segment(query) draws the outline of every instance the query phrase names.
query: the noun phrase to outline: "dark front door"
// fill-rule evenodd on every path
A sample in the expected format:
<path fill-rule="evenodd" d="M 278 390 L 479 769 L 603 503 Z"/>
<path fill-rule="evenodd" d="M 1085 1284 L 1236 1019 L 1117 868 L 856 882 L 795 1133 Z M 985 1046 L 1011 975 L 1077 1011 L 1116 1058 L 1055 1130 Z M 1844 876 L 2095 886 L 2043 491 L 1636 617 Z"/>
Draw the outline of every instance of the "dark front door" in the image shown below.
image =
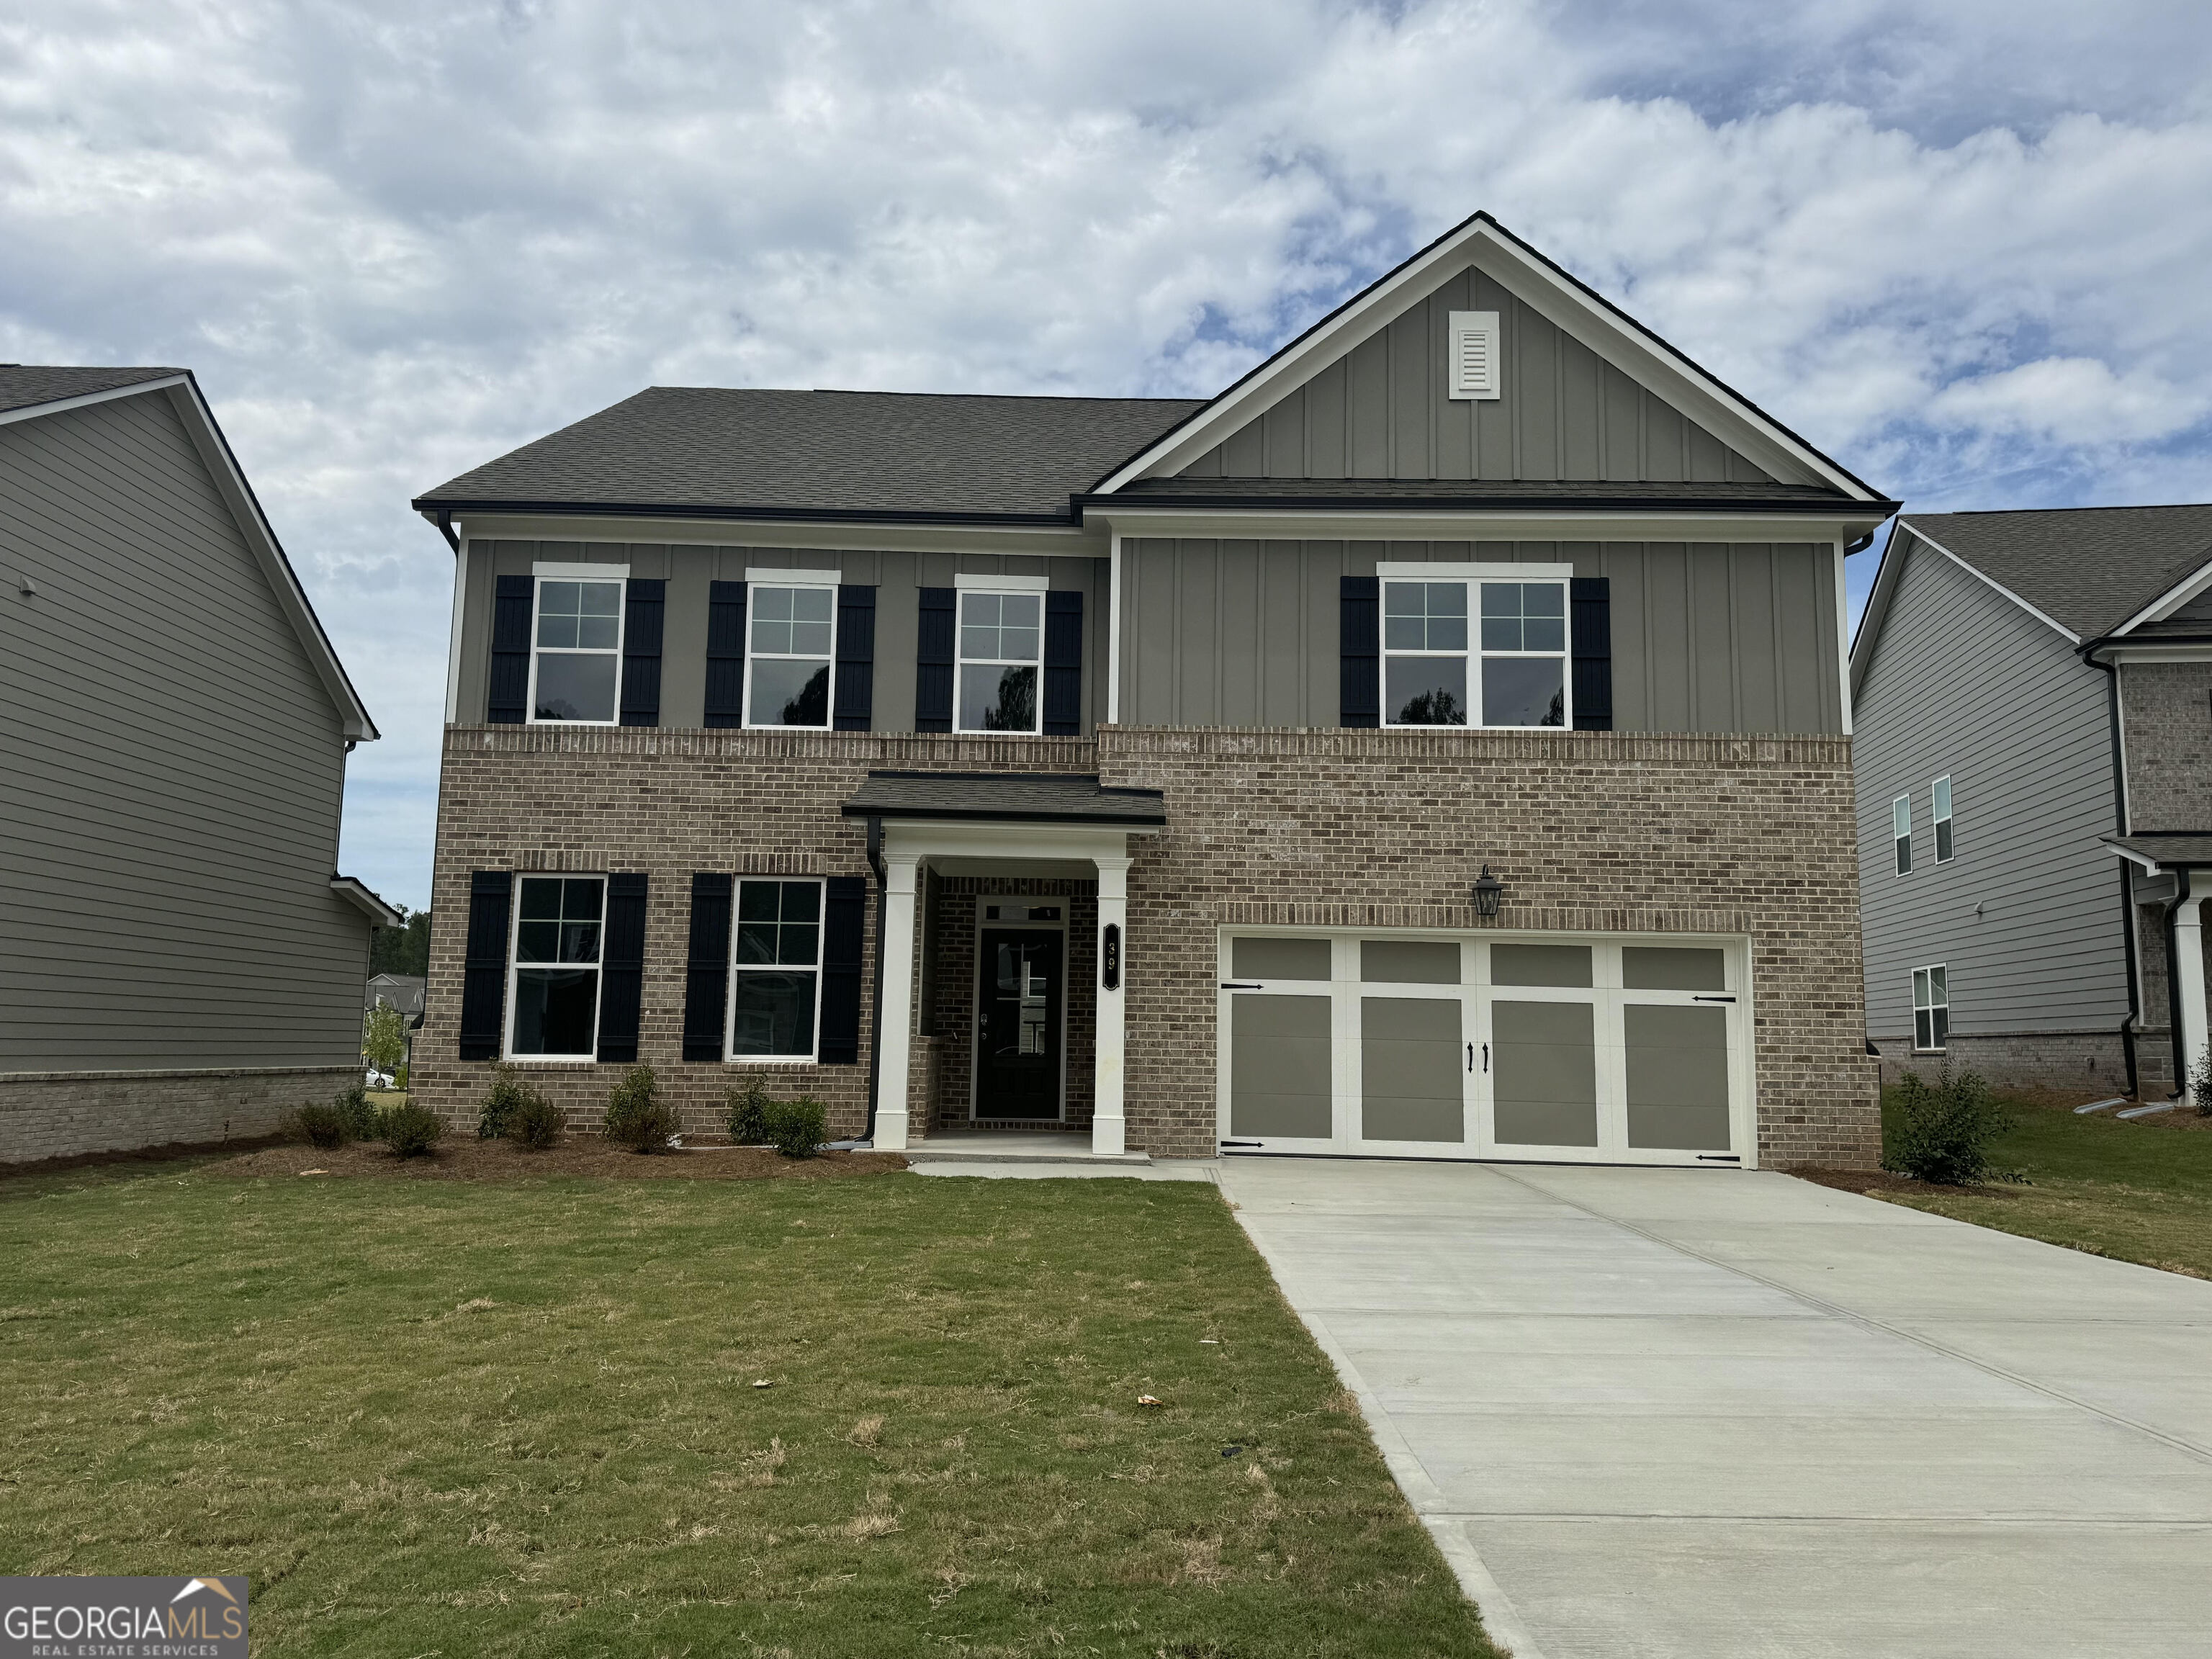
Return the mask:
<path fill-rule="evenodd" d="M 1064 989 L 1063 935 L 1056 931 L 986 929 L 981 933 L 977 1071 L 975 1115 L 985 1119 L 1056 1119 L 1060 1117 Z"/>

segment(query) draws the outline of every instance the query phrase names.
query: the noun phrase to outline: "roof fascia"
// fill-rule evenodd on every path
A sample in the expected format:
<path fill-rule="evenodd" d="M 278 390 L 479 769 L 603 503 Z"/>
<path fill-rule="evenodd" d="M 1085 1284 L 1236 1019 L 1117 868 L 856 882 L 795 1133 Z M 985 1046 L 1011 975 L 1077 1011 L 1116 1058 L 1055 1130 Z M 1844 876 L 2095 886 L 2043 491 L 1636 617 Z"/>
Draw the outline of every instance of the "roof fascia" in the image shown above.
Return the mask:
<path fill-rule="evenodd" d="M 760 520 L 738 523 L 715 519 L 673 520 L 586 517 L 580 521 L 552 510 L 543 514 L 475 511 L 453 514 L 453 526 L 459 539 L 540 539 L 712 547 L 757 545 L 842 551 L 984 553 L 1090 557 L 1103 556 L 1107 537 L 1103 528 L 1068 524 L 1048 525 L 826 524 L 818 520 Z"/>
<path fill-rule="evenodd" d="M 49 416 L 118 398 L 186 384 L 189 379 L 188 373 L 157 377 L 103 391 L 84 393 L 0 412 L 0 425 Z"/>
<path fill-rule="evenodd" d="M 450 516 L 489 513 L 543 516 L 621 517 L 644 520 L 689 520 L 706 522 L 958 525 L 966 526 L 1052 527 L 1071 525 L 1073 513 L 986 514 L 952 511 L 813 508 L 778 506 L 759 507 L 548 501 L 521 499 L 447 499 L 427 495 L 410 502 L 413 508 L 434 524 L 441 511 Z"/>
<path fill-rule="evenodd" d="M 1885 544 L 1867 605 L 1851 643 L 1848 690 L 1856 699 L 1870 664 L 1874 647 L 1886 618 L 1905 556 L 1899 544 L 1905 538 L 1918 539 L 1917 534 L 1900 520 Z"/>
<path fill-rule="evenodd" d="M 405 925 L 404 919 L 396 908 L 382 899 L 357 878 L 333 874 L 329 882 L 331 890 L 362 911 L 377 927 L 398 929 Z"/>
<path fill-rule="evenodd" d="M 177 380 L 164 383 L 169 401 L 178 413 L 307 654 L 339 712 L 343 736 L 354 742 L 375 741 L 380 735 L 358 695 L 193 377 L 188 373 Z"/>
<path fill-rule="evenodd" d="M 1403 509 L 1198 509 L 1105 500 L 1092 504 L 1085 520 L 1104 524 L 1121 536 L 1341 540 L 1446 540 L 1656 541 L 1826 543 L 1853 540 L 1882 521 L 1875 509 L 1856 518 L 1786 514 L 1697 514 L 1611 511 L 1599 509 L 1409 511 Z"/>
<path fill-rule="evenodd" d="M 2107 639 L 2091 641 L 2082 648 L 2082 654 L 2092 662 L 2133 663 L 2186 662 L 2212 659 L 2212 634 L 2192 636 L 2147 636 L 2136 641 Z"/>
<path fill-rule="evenodd" d="M 2207 560 L 2110 633 L 2113 635 L 2125 635 L 2142 624 L 2166 619 L 2212 585 L 2212 560 Z"/>
<path fill-rule="evenodd" d="M 1202 409 L 1176 425 L 1093 486 L 1093 494 L 1110 494 L 1139 477 L 1175 471 L 1195 459 L 1327 362 L 1348 352 L 1392 321 L 1406 294 L 1463 264 L 1479 266 L 1523 301 L 1622 372 L 1654 390 L 1788 482 L 1827 484 L 1856 501 L 1874 502 L 1878 494 L 1658 336 L 1489 217 L 1480 212 L 1419 252 L 1254 368 Z M 1479 260 L 1480 251 L 1494 253 L 1495 261 Z"/>

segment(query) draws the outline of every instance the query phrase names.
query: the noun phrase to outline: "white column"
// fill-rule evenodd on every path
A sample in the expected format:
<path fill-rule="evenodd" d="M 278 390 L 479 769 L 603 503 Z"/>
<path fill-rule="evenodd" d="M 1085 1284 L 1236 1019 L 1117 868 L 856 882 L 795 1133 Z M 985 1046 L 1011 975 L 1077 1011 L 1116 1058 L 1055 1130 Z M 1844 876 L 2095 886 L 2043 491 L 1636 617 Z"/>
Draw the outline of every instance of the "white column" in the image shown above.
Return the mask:
<path fill-rule="evenodd" d="M 1130 968 L 1127 921 L 1127 878 L 1129 858 L 1099 857 L 1094 860 L 1097 872 L 1098 940 L 1095 956 L 1097 977 L 1093 1146 L 1093 1155 L 1119 1157 L 1126 1149 L 1124 1091 L 1124 995 Z M 1120 935 L 1120 972 L 1111 989 L 1105 984 L 1106 930 L 1111 926 Z"/>
<path fill-rule="evenodd" d="M 878 1015 L 881 1048 L 874 1146 L 878 1150 L 897 1151 L 907 1148 L 908 1128 L 908 1081 L 914 998 L 913 973 L 917 855 L 885 854 L 887 887 L 883 935 L 878 945 L 882 953 L 882 1005 Z"/>
<path fill-rule="evenodd" d="M 2207 1037 L 2207 1008 L 2201 918 L 2203 896 L 2192 894 L 2180 902 L 2174 915 L 2174 963 L 2181 1026 L 2179 1036 L 2184 1069 L 2179 1092 L 2188 1094 L 2190 1076 L 2203 1060 Z M 2184 872 L 2181 879 L 2188 883 L 2193 872 Z"/>

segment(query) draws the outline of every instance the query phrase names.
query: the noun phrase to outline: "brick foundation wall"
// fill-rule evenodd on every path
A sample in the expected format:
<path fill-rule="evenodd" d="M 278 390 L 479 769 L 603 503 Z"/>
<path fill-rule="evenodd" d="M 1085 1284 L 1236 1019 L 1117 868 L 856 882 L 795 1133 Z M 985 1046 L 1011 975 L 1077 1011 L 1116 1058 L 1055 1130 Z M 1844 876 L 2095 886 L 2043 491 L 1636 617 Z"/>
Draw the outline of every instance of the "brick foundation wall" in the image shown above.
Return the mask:
<path fill-rule="evenodd" d="M 2128 1082 L 2124 1050 L 2117 1031 L 2110 1029 L 2090 1031 L 1949 1035 L 1944 1054 L 1914 1054 L 1909 1035 L 1874 1039 L 1881 1050 L 1881 1077 L 1884 1086 L 1894 1085 L 1907 1069 L 1931 1081 L 1948 1065 L 1953 1072 L 1972 1070 L 1996 1087 L 2021 1087 L 2117 1096 L 2127 1092 Z M 2137 1039 L 2139 1073 L 2143 1088 L 2154 1097 L 2164 1097 L 2171 1056 L 2163 1030 Z"/>
<path fill-rule="evenodd" d="M 297 1067 L 109 1073 L 26 1073 L 0 1078 L 0 1164 L 104 1152 L 252 1138 L 274 1133 L 282 1116 L 305 1103 L 325 1102 L 362 1079 L 359 1068 Z"/>

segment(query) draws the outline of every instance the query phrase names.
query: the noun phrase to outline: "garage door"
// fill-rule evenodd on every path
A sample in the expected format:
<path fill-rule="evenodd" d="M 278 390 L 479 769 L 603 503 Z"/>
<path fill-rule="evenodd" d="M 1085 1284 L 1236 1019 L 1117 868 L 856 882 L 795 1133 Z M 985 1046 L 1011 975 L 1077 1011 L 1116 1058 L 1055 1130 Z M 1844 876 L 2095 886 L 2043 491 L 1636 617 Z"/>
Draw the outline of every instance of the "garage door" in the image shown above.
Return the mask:
<path fill-rule="evenodd" d="M 1745 940 L 1278 932 L 1224 935 L 1220 989 L 1220 1136 L 1224 1152 L 1696 1164 L 1748 1163 L 1751 1143 Z"/>

